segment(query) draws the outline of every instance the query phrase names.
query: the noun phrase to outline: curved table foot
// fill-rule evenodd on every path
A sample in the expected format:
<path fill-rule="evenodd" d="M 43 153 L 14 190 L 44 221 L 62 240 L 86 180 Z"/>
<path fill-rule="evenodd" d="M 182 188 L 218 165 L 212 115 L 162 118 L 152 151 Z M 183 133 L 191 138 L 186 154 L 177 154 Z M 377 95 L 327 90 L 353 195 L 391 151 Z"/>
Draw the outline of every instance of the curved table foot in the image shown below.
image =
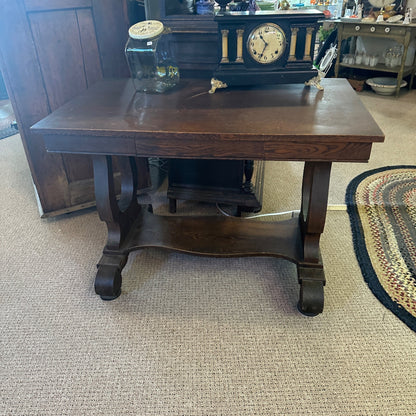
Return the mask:
<path fill-rule="evenodd" d="M 120 296 L 121 292 L 121 272 L 118 267 L 110 266 L 99 266 L 98 269 L 95 282 L 95 292 L 100 296 L 102 300 L 112 300 Z"/>
<path fill-rule="evenodd" d="M 298 277 L 300 286 L 300 290 L 298 306 L 298 310 L 303 314 L 307 316 L 315 316 L 323 312 L 324 302 L 324 293 L 325 277 L 323 267 L 308 267 L 298 266 Z"/>
<path fill-rule="evenodd" d="M 307 316 L 315 316 L 319 314 L 323 311 L 324 301 L 324 282 L 320 281 L 308 280 L 303 280 L 300 286 L 300 293 L 298 305 L 298 310 L 303 314 Z"/>
<path fill-rule="evenodd" d="M 103 255 L 97 267 L 97 272 L 95 282 L 95 292 L 104 300 L 112 300 L 117 298 L 121 293 L 122 278 L 121 271 L 127 261 L 127 256 L 123 255 Z"/>

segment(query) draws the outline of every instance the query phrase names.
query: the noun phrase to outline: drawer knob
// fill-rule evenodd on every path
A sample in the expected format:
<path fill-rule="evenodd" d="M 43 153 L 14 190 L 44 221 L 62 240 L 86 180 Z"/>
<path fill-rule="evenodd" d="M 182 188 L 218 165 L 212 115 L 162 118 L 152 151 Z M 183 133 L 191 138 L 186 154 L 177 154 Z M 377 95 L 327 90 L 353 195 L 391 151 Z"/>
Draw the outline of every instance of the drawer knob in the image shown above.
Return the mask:
<path fill-rule="evenodd" d="M 356 31 L 359 31 L 360 30 L 360 26 L 358 25 L 356 25 L 355 28 Z"/>
<path fill-rule="evenodd" d="M 370 29 L 371 32 L 375 32 L 376 29 L 373 25 Z"/>
<path fill-rule="evenodd" d="M 385 33 L 389 33 L 391 29 L 389 28 L 391 27 L 386 27 L 385 29 Z"/>

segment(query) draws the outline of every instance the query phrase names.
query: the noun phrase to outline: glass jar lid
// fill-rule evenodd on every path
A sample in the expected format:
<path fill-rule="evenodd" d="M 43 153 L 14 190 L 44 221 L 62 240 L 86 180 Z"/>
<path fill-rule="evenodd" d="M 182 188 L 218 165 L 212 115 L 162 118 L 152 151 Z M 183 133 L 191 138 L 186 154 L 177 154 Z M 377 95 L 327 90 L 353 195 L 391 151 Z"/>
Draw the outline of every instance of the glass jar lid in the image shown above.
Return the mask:
<path fill-rule="evenodd" d="M 146 39 L 153 38 L 161 34 L 164 30 L 164 26 L 162 22 L 155 20 L 148 20 L 137 23 L 129 28 L 129 36 L 134 39 L 138 39 L 141 40 Z"/>

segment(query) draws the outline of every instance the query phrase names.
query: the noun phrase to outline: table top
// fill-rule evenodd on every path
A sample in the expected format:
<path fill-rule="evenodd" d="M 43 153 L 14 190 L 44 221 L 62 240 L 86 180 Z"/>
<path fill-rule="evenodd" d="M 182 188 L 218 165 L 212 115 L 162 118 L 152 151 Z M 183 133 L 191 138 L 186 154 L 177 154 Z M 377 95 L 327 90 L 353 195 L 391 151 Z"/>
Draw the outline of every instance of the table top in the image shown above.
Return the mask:
<path fill-rule="evenodd" d="M 360 100 L 357 94 L 345 79 L 323 79 L 324 91 L 298 84 L 219 89 L 215 94 L 208 94 L 209 85 L 206 80 L 183 80 L 175 89 L 163 94 L 150 94 L 136 93 L 130 79 L 118 79 L 99 82 L 82 94 L 55 111 L 31 128 L 43 134 L 49 151 L 76 153 L 97 153 L 196 158 L 246 158 L 251 154 L 250 158 L 277 160 L 354 160 L 364 161 L 369 155 L 351 153 L 352 149 L 371 149 L 371 142 L 383 142 L 384 135 Z M 298 158 L 294 152 L 295 148 L 302 149 L 303 145 L 306 149 Z M 314 153 L 313 148 L 322 148 Z M 342 154 L 337 151 L 342 148 Z"/>

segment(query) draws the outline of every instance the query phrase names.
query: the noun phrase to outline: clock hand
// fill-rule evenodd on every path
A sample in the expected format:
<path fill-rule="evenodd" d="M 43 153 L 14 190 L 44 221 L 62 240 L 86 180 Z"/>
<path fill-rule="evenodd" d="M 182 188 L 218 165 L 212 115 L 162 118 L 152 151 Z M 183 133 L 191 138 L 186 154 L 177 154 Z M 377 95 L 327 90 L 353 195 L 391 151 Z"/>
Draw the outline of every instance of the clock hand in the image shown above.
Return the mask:
<path fill-rule="evenodd" d="M 265 40 L 262 35 L 259 35 L 260 38 L 265 44 L 266 47 L 268 44 Z"/>
<path fill-rule="evenodd" d="M 259 55 L 261 57 L 262 57 L 264 52 L 268 45 L 269 44 L 264 41 L 265 44 L 262 51 Z"/>

